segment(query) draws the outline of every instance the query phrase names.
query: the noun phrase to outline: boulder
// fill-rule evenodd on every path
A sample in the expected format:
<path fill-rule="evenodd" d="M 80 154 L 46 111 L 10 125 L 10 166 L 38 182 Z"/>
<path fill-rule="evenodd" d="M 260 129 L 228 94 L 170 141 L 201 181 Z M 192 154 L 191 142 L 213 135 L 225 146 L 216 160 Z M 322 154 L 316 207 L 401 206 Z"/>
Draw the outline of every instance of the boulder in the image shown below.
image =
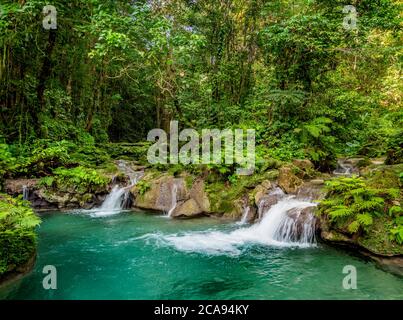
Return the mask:
<path fill-rule="evenodd" d="M 292 161 L 293 165 L 304 171 L 311 170 L 315 169 L 313 164 L 310 160 L 304 159 L 296 159 Z"/>
<path fill-rule="evenodd" d="M 254 199 L 256 204 L 259 204 L 261 201 L 263 197 L 267 196 L 268 193 L 273 187 L 272 183 L 268 180 L 266 180 L 256 187 L 253 193 L 254 193 Z"/>
<path fill-rule="evenodd" d="M 290 167 L 281 167 L 280 170 L 278 181 L 278 185 L 287 193 L 289 194 L 293 194 L 297 192 L 299 187 L 303 182 L 302 180 L 295 175 Z"/>
<path fill-rule="evenodd" d="M 303 183 L 299 188 L 297 194 L 297 199 L 308 200 L 320 200 L 324 198 L 326 194 L 326 192 L 323 188 L 324 182 L 323 180 L 311 180 L 311 181 Z"/>
<path fill-rule="evenodd" d="M 183 179 L 178 179 L 171 176 L 164 175 L 164 176 L 150 182 L 150 187 L 144 195 L 140 195 L 138 191 L 136 185 L 132 190 L 132 192 L 135 196 L 135 206 L 139 208 L 146 209 L 156 210 L 161 211 L 169 211 L 172 207 L 173 202 L 174 204 L 174 199 L 171 198 L 175 195 L 173 191 L 176 187 L 176 202 L 184 201 L 190 198 L 189 194 L 187 190 Z"/>
<path fill-rule="evenodd" d="M 171 216 L 175 218 L 184 217 L 193 217 L 201 215 L 203 211 L 199 206 L 197 202 L 193 199 L 190 199 L 178 205 L 177 206 L 173 212 Z"/>
<path fill-rule="evenodd" d="M 195 200 L 202 212 L 210 212 L 210 202 L 206 192 L 205 191 L 205 185 L 204 180 L 200 179 L 197 179 L 193 184 L 190 191 L 190 197 Z"/>
<path fill-rule="evenodd" d="M 177 205 L 171 217 L 191 217 L 210 212 L 210 203 L 207 195 L 204 189 L 204 181 L 201 179 L 197 179 L 189 188 L 186 184 L 185 177 L 176 178 L 172 176 L 164 175 L 154 180 L 150 177 L 145 179 L 150 182 L 150 188 L 146 191 L 144 195 L 140 195 L 136 186 L 132 190 L 132 192 L 135 196 L 134 206 L 138 208 L 145 209 L 168 212 L 176 201 Z M 176 196 L 175 200 L 172 196 Z"/>

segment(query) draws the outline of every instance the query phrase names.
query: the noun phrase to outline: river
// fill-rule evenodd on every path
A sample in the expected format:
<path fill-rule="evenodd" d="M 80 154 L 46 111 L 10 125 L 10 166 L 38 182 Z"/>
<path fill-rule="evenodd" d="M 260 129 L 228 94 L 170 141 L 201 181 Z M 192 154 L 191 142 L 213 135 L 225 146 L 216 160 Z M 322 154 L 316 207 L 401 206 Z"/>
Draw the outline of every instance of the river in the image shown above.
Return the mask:
<path fill-rule="evenodd" d="M 257 233 L 250 227 L 211 218 L 204 218 L 193 220 L 173 220 L 163 216 L 127 211 L 111 215 L 97 215 L 82 211 L 67 213 L 57 212 L 42 214 L 43 222 L 38 229 L 39 238 L 38 255 L 34 270 L 20 281 L 0 290 L 0 298 L 13 299 L 403 299 L 403 279 L 377 268 L 374 263 L 320 243 L 306 246 L 293 246 L 261 241 L 250 236 Z M 43 290 L 42 280 L 46 276 L 41 272 L 45 265 L 54 265 L 57 270 L 57 290 Z M 357 267 L 358 281 L 356 290 L 344 290 L 342 284 L 345 275 L 342 271 L 347 264 Z"/>

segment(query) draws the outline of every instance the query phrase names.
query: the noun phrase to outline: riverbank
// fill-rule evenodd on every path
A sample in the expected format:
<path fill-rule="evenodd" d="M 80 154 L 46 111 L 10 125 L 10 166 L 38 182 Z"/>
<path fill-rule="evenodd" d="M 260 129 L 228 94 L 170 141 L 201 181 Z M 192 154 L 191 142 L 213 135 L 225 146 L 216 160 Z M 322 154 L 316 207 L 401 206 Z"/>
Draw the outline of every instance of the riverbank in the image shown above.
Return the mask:
<path fill-rule="evenodd" d="M 259 223 L 271 208 L 286 196 L 293 196 L 297 199 L 312 201 L 331 200 L 333 196 L 326 187 L 327 181 L 337 181 L 352 174 L 361 174 L 363 179 L 383 192 L 396 190 L 394 199 L 388 198 L 381 209 L 386 213 L 380 217 L 370 218 L 376 222 L 353 231 L 348 229 L 347 219 L 338 224 L 326 213 L 316 218 L 323 205 L 297 209 L 290 208 L 286 213 L 292 227 L 287 235 L 289 242 L 297 242 L 304 237 L 303 230 L 312 228 L 314 234 L 328 244 L 348 248 L 368 257 L 397 274 L 403 274 L 402 253 L 402 245 L 391 238 L 394 220 L 402 214 L 398 211 L 393 215 L 388 214 L 390 209 L 398 210 L 401 199 L 401 182 L 398 175 L 402 170 L 402 165 L 386 166 L 381 163 L 370 163 L 360 168 L 352 164 L 360 161 L 348 161 L 340 166 L 333 175 L 317 172 L 309 160 L 295 160 L 288 164 L 272 161 L 261 171 L 251 176 L 239 177 L 235 181 L 229 182 L 214 171 L 201 171 L 196 173 L 185 170 L 168 171 L 142 166 L 135 162 L 118 160 L 114 162 L 114 168 L 110 167 L 107 173 L 93 173 L 93 177 L 100 176 L 94 181 L 102 181 L 97 185 L 93 183 L 80 184 L 80 188 L 76 188 L 67 180 L 61 189 L 56 176 L 51 184 L 43 183 L 43 179 L 21 179 L 6 180 L 5 185 L 8 192 L 14 196 L 20 194 L 28 200 L 36 210 L 53 210 L 92 209 L 99 208 L 94 214 L 103 215 L 104 211 L 128 209 L 145 210 L 157 213 L 163 212 L 172 219 L 199 218 L 203 216 L 217 217 L 225 221 L 240 221 L 244 223 Z"/>
<path fill-rule="evenodd" d="M 69 213 L 50 212 L 41 215 L 43 223 L 38 231 L 38 257 L 34 271 L 9 289 L 7 299 L 196 299 L 304 299 L 399 299 L 401 295 L 402 279 L 380 269 L 373 263 L 362 259 L 355 254 L 320 243 L 302 248 L 269 245 L 253 241 L 244 242 L 239 237 L 231 236 L 234 232 L 246 232 L 252 225 L 240 225 L 212 217 L 180 220 L 170 219 L 163 215 L 146 212 L 125 211 L 102 217 L 91 216 L 88 212 L 73 211 Z M 42 267 L 50 264 L 55 265 L 58 273 L 58 290 L 44 290 L 42 286 L 43 276 Z M 342 271 L 346 265 L 354 265 L 358 271 L 358 290 L 343 290 L 342 283 L 345 276 Z"/>

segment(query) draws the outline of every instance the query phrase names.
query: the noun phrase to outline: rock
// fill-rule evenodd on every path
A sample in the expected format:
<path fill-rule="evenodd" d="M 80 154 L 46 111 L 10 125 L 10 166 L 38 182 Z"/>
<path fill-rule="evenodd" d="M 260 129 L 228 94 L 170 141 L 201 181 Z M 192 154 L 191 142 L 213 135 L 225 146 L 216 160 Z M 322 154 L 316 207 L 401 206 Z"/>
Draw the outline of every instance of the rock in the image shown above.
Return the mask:
<path fill-rule="evenodd" d="M 197 179 L 190 188 L 186 186 L 185 177 L 176 178 L 166 175 L 165 175 L 155 179 L 149 178 L 150 188 L 144 195 L 139 195 L 136 187 L 132 188 L 132 192 L 135 196 L 134 206 L 140 208 L 167 212 L 171 209 L 174 202 L 172 198 L 174 194 L 173 190 L 176 186 L 176 198 L 177 206 L 172 215 L 174 217 L 185 216 L 189 217 L 210 212 L 210 202 L 204 189 L 205 185 L 203 179 Z"/>
<path fill-rule="evenodd" d="M 199 179 L 194 182 L 190 191 L 190 197 L 195 200 L 202 212 L 210 212 L 210 202 L 206 192 L 205 191 L 205 185 L 203 179 Z"/>
<path fill-rule="evenodd" d="M 286 213 L 291 220 L 286 224 L 287 233 L 289 233 L 292 241 L 299 241 L 303 237 L 304 233 L 306 234 L 307 230 L 312 230 L 312 233 L 316 231 L 318 226 L 316 222 L 316 219 L 314 215 L 314 207 L 308 207 L 303 209 L 297 208 L 290 209 Z"/>
<path fill-rule="evenodd" d="M 302 170 L 306 171 L 308 170 L 312 170 L 314 169 L 314 165 L 313 164 L 310 160 L 304 159 L 296 159 L 292 161 L 293 165 L 297 167 Z"/>
<path fill-rule="evenodd" d="M 71 197 L 71 195 L 67 193 L 61 193 L 59 194 L 51 192 L 47 192 L 47 191 L 43 189 L 39 189 L 36 193 L 37 196 L 42 199 L 51 204 L 55 205 L 60 209 L 66 208 L 66 203 L 71 203 L 70 200 L 74 197 Z M 71 204 L 70 207 L 72 207 Z"/>
<path fill-rule="evenodd" d="M 246 217 L 246 222 L 249 223 L 253 223 L 257 218 L 257 209 L 254 207 L 249 207 L 249 209 L 248 213 Z"/>
<path fill-rule="evenodd" d="M 172 197 L 173 193 L 172 191 L 175 184 L 177 189 L 176 196 L 176 201 L 183 201 L 189 199 L 189 195 L 186 191 L 185 186 L 183 179 L 175 179 L 174 177 L 165 175 L 157 179 L 150 182 L 150 187 L 148 191 L 143 195 L 138 195 L 137 185 L 132 190 L 132 194 L 136 195 L 135 198 L 135 206 L 139 208 L 163 211 L 167 212 L 171 209 L 173 201 Z"/>
<path fill-rule="evenodd" d="M 197 202 L 193 199 L 189 199 L 176 207 L 172 214 L 172 217 L 178 218 L 179 217 L 193 217 L 201 215 L 203 211 L 199 206 Z"/>
<path fill-rule="evenodd" d="M 299 187 L 303 182 L 302 180 L 295 175 L 290 167 L 281 167 L 280 170 L 278 181 L 278 185 L 288 194 L 292 194 L 297 192 Z"/>
<path fill-rule="evenodd" d="M 266 194 L 259 200 L 258 205 L 257 213 L 258 215 L 258 219 L 264 218 L 263 217 L 263 216 L 271 207 L 279 202 L 281 198 L 283 198 L 284 194 L 281 190 L 281 189 L 277 188 L 268 194 Z"/>
<path fill-rule="evenodd" d="M 31 190 L 35 190 L 37 187 L 39 180 L 40 179 L 7 179 L 5 182 L 5 192 L 11 195 L 16 196 L 23 193 L 23 187 L 25 186 Z"/>
<path fill-rule="evenodd" d="M 322 239 L 326 241 L 343 244 L 354 244 L 354 241 L 350 238 L 338 232 L 326 230 L 322 230 L 320 234 Z"/>
<path fill-rule="evenodd" d="M 315 179 L 310 181 L 312 185 L 320 185 L 318 186 L 323 185 L 325 184 L 325 181 L 321 179 Z"/>
<path fill-rule="evenodd" d="M 326 192 L 323 188 L 324 181 L 322 180 L 312 180 L 308 182 L 306 182 L 301 186 L 300 187 L 297 193 L 297 199 L 306 200 L 320 200 L 324 198 L 326 194 Z"/>
<path fill-rule="evenodd" d="M 268 180 L 266 180 L 256 187 L 253 193 L 255 194 L 254 197 L 255 203 L 258 204 L 259 204 L 261 200 L 265 195 L 266 197 L 268 193 L 273 187 L 272 183 Z"/>

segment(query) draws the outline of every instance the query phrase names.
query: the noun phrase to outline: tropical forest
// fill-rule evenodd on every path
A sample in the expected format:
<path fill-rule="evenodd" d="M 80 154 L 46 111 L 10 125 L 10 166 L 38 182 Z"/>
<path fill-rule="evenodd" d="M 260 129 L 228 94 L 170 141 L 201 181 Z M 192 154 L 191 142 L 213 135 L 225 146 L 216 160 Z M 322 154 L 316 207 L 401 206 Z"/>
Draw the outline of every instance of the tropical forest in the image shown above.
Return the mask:
<path fill-rule="evenodd" d="M 0 0 L 0 300 L 107 300 L 116 299 L 145 300 L 228 300 L 403 299 L 403 32 L 403 3 L 398 0 L 130 0 Z"/>

